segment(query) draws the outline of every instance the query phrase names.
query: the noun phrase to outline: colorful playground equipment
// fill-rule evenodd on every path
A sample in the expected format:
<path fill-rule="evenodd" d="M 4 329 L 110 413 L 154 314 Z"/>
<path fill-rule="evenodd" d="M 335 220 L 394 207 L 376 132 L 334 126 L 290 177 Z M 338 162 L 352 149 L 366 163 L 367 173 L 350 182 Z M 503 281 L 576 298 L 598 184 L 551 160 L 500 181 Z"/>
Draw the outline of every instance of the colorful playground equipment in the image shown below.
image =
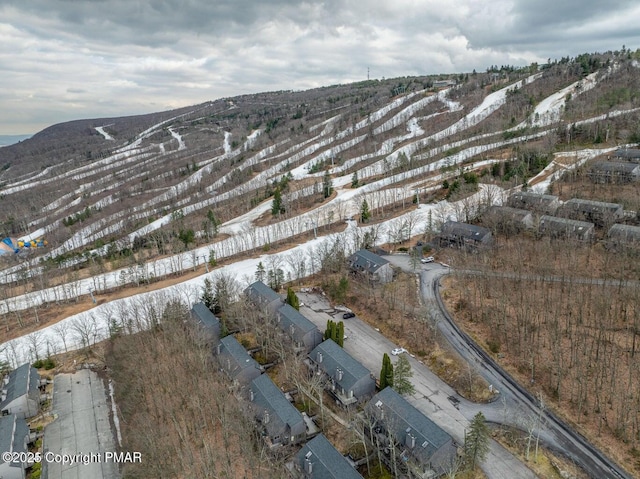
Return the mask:
<path fill-rule="evenodd" d="M 22 249 L 40 248 L 49 245 L 45 239 L 41 238 L 34 240 L 17 240 L 14 238 L 7 237 L 0 241 L 0 255 L 12 253 L 19 253 Z"/>

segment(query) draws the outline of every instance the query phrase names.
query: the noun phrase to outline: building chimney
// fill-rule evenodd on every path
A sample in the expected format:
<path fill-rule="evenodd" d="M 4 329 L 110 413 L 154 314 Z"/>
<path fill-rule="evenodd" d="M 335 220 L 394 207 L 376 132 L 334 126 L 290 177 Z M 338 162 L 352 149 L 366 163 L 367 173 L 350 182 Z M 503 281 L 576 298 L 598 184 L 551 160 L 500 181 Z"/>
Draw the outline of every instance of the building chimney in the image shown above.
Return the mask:
<path fill-rule="evenodd" d="M 317 363 L 322 363 L 323 359 L 323 357 L 322 352 L 318 351 L 317 354 Z"/>
<path fill-rule="evenodd" d="M 254 400 L 254 391 L 252 390 L 250 390 L 250 395 L 249 393 L 250 399 L 250 401 L 253 402 Z"/>
<path fill-rule="evenodd" d="M 343 377 L 343 370 L 341 368 L 337 368 L 336 373 L 336 379 L 337 381 L 341 381 Z"/>
<path fill-rule="evenodd" d="M 264 412 L 263 419 L 263 424 L 268 424 L 270 420 L 269 413 L 266 409 Z"/>
<path fill-rule="evenodd" d="M 305 471 L 306 474 L 311 475 L 313 472 L 313 465 L 310 459 L 309 458 L 305 458 L 305 463 L 304 467 Z"/>
<path fill-rule="evenodd" d="M 407 434 L 405 438 L 405 444 L 407 448 L 413 449 L 415 446 L 416 441 L 416 437 L 410 433 L 408 431 Z"/>

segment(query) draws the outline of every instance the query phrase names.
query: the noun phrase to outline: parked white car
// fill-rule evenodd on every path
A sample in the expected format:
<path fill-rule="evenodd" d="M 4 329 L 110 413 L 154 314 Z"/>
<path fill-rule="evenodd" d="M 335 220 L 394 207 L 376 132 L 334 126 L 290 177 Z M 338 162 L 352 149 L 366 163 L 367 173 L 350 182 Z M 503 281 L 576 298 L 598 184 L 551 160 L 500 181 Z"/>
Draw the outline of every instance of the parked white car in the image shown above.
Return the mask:
<path fill-rule="evenodd" d="M 392 348 L 391 354 L 395 356 L 399 355 L 408 351 L 404 348 L 394 348 L 393 350 Z"/>
<path fill-rule="evenodd" d="M 421 261 L 423 263 L 431 263 L 435 261 L 434 257 L 432 256 L 428 256 L 430 257 L 422 258 Z"/>

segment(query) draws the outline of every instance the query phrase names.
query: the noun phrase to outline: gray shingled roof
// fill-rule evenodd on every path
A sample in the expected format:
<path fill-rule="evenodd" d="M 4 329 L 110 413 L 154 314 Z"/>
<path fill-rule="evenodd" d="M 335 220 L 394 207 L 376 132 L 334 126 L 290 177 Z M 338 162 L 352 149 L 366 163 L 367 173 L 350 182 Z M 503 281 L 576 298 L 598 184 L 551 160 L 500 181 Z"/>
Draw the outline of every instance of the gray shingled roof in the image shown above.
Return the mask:
<path fill-rule="evenodd" d="M 593 229 L 594 225 L 593 223 L 552 216 L 544 215 L 540 217 L 539 227 L 541 231 L 545 231 L 549 230 L 569 232 L 576 232 L 583 233 Z"/>
<path fill-rule="evenodd" d="M 508 205 L 514 207 L 519 208 L 532 209 L 546 213 L 550 213 L 554 211 L 558 204 L 558 196 L 542 194 L 529 191 L 520 191 L 511 195 L 508 200 Z"/>
<path fill-rule="evenodd" d="M 343 371 L 343 378 L 339 382 L 336 378 L 336 383 L 342 387 L 345 391 L 349 391 L 360 380 L 364 377 L 368 377 L 371 375 L 370 371 L 338 345 L 332 339 L 327 339 L 313 350 L 309 355 L 312 360 L 317 363 L 321 369 L 331 376 L 335 378 L 336 369 L 339 368 Z M 322 353 L 322 362 L 318 363 L 318 353 Z"/>
<path fill-rule="evenodd" d="M 6 398 L 0 405 L 0 410 L 4 409 L 7 404 L 29 392 L 37 391 L 39 386 L 39 375 L 36 369 L 32 367 L 29 363 L 25 363 L 9 373 L 9 382 L 5 387 L 3 384 L 2 388 L 7 390 Z"/>
<path fill-rule="evenodd" d="M 318 328 L 311 321 L 290 305 L 285 303 L 277 310 L 277 314 L 280 319 L 280 327 L 289 334 L 291 333 L 290 329 L 293 324 L 294 329 L 293 336 L 297 341 L 302 341 L 302 339 L 308 332 Z"/>
<path fill-rule="evenodd" d="M 292 428 L 301 422 L 304 422 L 302 415 L 287 399 L 284 394 L 274 383 L 267 374 L 263 374 L 251 381 L 251 389 L 254 395 L 253 399 L 253 403 L 268 411 L 273 415 L 270 419 L 271 422 L 277 420 L 282 424 L 288 425 Z"/>
<path fill-rule="evenodd" d="M 237 371 L 231 371 L 230 373 L 235 376 L 239 372 L 248 368 L 254 368 L 260 370 L 260 365 L 251 356 L 247 351 L 236 339 L 236 338 L 230 335 L 220 340 L 220 343 L 225 352 L 231 356 L 237 367 Z"/>
<path fill-rule="evenodd" d="M 296 461 L 302 471 L 305 471 L 305 460 L 308 460 L 312 466 L 312 472 L 311 477 L 314 479 L 362 479 L 362 477 L 351 464 L 347 461 L 343 455 L 339 453 L 323 434 L 320 434 L 305 445 L 296 455 Z"/>
<path fill-rule="evenodd" d="M 267 305 L 276 300 L 281 300 L 281 297 L 267 285 L 260 281 L 257 281 L 248 286 L 244 293 L 247 294 L 252 301 L 256 301 L 263 305 Z"/>
<path fill-rule="evenodd" d="M 5 452 L 26 452 L 24 445 L 24 438 L 29 435 L 29 430 L 26 421 L 13 414 L 0 417 L 0 451 Z M 0 457 L 0 464 L 5 462 Z"/>
<path fill-rule="evenodd" d="M 592 171 L 603 172 L 624 173 L 628 173 L 630 174 L 640 167 L 638 164 L 629 162 L 603 161 L 593 163 L 592 167 Z"/>
<path fill-rule="evenodd" d="M 220 320 L 211 312 L 203 302 L 200 302 L 195 304 L 192 308 L 193 313 L 200 322 L 205 328 L 219 328 L 220 324 Z"/>
<path fill-rule="evenodd" d="M 485 215 L 490 216 L 494 215 L 501 218 L 507 218 L 520 221 L 531 215 L 531 211 L 524 209 L 516 208 L 508 206 L 502 206 L 492 205 L 485 213 Z"/>
<path fill-rule="evenodd" d="M 410 453 L 423 464 L 428 463 L 435 452 L 452 439 L 448 434 L 408 402 L 391 387 L 387 387 L 373 397 L 367 406 L 367 410 L 373 413 L 375 417 L 380 418 L 380 409 L 384 409 L 384 419 L 380 421 L 393 435 L 399 443 L 405 443 L 407 434 L 411 434 L 415 439 L 415 446 Z"/>
<path fill-rule="evenodd" d="M 634 159 L 640 159 L 640 149 L 619 149 L 615 151 L 613 156 L 617 158 Z"/>
<path fill-rule="evenodd" d="M 608 230 L 608 235 L 610 238 L 617 239 L 624 241 L 632 242 L 636 242 L 640 241 L 640 227 L 636 226 L 621 224 L 615 224 Z"/>
<path fill-rule="evenodd" d="M 388 261 L 380 256 L 373 253 L 365 249 L 361 249 L 352 255 L 350 259 L 351 264 L 357 266 L 358 268 L 372 272 L 376 271 L 383 266 L 389 263 Z"/>
<path fill-rule="evenodd" d="M 480 241 L 488 235 L 491 235 L 491 231 L 487 228 L 482 227 L 475 225 L 460 222 L 448 221 L 442 225 L 441 234 L 445 236 L 451 236 L 467 238 L 476 241 Z"/>
<path fill-rule="evenodd" d="M 562 206 L 563 209 L 567 209 L 585 211 L 617 211 L 622 209 L 622 205 L 614 203 L 603 202 L 578 198 L 572 198 L 564 203 Z"/>
<path fill-rule="evenodd" d="M 542 194 L 530 191 L 522 191 L 512 194 L 511 198 L 518 200 L 530 202 L 550 202 L 557 201 L 558 197 L 554 195 Z"/>

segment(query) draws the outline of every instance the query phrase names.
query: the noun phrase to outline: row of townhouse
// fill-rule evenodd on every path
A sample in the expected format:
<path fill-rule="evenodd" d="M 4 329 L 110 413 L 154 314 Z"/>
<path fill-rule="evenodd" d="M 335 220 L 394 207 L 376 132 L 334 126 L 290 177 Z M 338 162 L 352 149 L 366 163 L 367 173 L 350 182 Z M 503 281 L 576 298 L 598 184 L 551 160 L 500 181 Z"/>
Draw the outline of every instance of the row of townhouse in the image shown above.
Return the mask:
<path fill-rule="evenodd" d="M 322 334 L 313 326 L 318 333 L 312 333 L 311 322 L 296 310 L 283 303 L 281 296 L 261 282 L 255 282 L 244 291 L 247 297 L 259 308 L 271 317 L 284 333 L 289 335 L 298 353 L 307 355 L 305 362 L 311 373 L 324 376 L 326 390 L 336 402 L 346 408 L 365 403 L 364 412 L 368 419 L 369 442 L 383 448 L 386 463 L 397 457 L 401 467 L 417 478 L 436 477 L 444 473 L 455 458 L 456 446 L 448 435 L 390 388 L 376 394 L 376 381 L 372 373 L 346 351 L 330 339 L 321 342 Z M 298 411 L 292 403 L 292 398 L 278 387 L 260 365 L 233 335 L 212 342 L 219 367 L 235 385 L 240 396 L 247 404 L 265 442 L 272 448 L 305 444 L 295 455 L 288 468 L 293 477 L 309 479 L 316 478 L 362 478 L 352 465 L 322 434 L 318 434 L 310 419 Z M 192 309 L 192 315 L 209 340 L 220 333 L 220 321 L 200 302 Z M 392 445 L 394 453 L 389 453 Z"/>
<path fill-rule="evenodd" d="M 7 374 L 2 381 L 0 396 L 0 452 L 26 453 L 31 439 L 30 430 L 26 420 L 38 414 L 40 405 L 42 384 L 38 371 L 29 364 L 25 363 Z M 24 479 L 26 475 L 26 468 L 31 465 L 23 461 L 9 462 L 0 457 L 0 479 Z"/>
<path fill-rule="evenodd" d="M 531 192 L 517 192 L 509 198 L 507 206 L 492 206 L 483 214 L 483 222 L 498 231 L 516 233 L 526 230 L 537 230 L 539 234 L 555 238 L 576 239 L 582 241 L 594 241 L 596 228 L 608 228 L 607 243 L 612 246 L 621 246 L 640 243 L 640 227 L 616 223 L 626 217 L 622 204 L 603 202 L 574 198 L 562 203 L 554 195 L 544 195 Z"/>
<path fill-rule="evenodd" d="M 636 149 L 620 148 L 613 153 L 607 161 L 598 161 L 593 163 L 588 173 L 589 178 L 595 183 L 605 183 L 622 184 L 634 182 L 640 180 L 640 150 Z"/>
<path fill-rule="evenodd" d="M 578 198 L 573 198 L 565 202 L 560 201 L 558 197 L 554 195 L 539 194 L 534 192 L 526 191 L 521 191 L 513 194 L 508 199 L 507 206 L 519 209 L 526 210 L 539 215 L 546 215 L 593 223 L 599 227 L 610 225 L 624 217 L 624 209 L 622 205 L 616 203 L 612 203 L 589 200 Z"/>
<path fill-rule="evenodd" d="M 234 384 L 242 400 L 245 400 L 263 439 L 270 448 L 277 448 L 289 445 L 293 446 L 306 442 L 304 446 L 295 456 L 289 467 L 292 476 L 302 478 L 336 478 L 357 479 L 362 477 L 348 461 L 331 444 L 324 435 L 320 434 L 313 428 L 314 439 L 307 441 L 310 436 L 310 419 L 306 417 L 295 408 L 289 395 L 284 393 L 264 371 L 264 369 L 238 341 L 234 336 L 230 335 L 216 341 L 215 337 L 220 335 L 220 320 L 202 303 L 197 303 L 192 310 L 192 316 L 200 329 L 205 340 L 216 345 L 214 350 L 220 368 Z M 283 302 L 279 295 L 262 283 L 258 282 L 251 285 L 244 293 L 262 310 L 270 313 L 283 332 L 289 334 L 297 351 L 303 352 L 317 344 L 322 335 L 313 334 L 308 321 L 293 308 Z"/>

